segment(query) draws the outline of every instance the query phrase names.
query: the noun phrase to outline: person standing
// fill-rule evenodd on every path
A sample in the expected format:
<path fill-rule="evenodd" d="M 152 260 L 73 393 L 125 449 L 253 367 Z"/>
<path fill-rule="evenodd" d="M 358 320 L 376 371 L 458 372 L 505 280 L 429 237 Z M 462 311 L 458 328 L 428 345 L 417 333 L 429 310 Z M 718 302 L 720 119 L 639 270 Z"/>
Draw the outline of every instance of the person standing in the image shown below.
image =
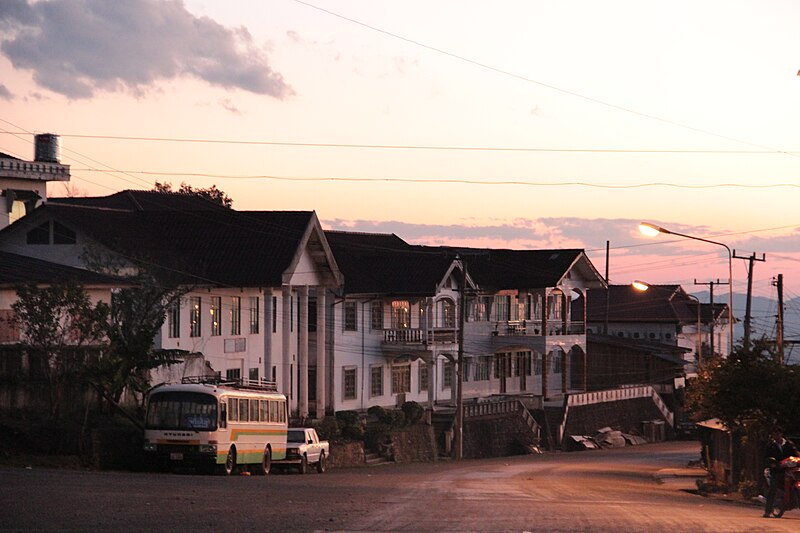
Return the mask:
<path fill-rule="evenodd" d="M 769 466 L 769 485 L 766 497 L 765 506 L 763 517 L 768 518 L 772 510 L 775 496 L 778 486 L 783 486 L 785 478 L 785 472 L 780 466 L 780 462 L 788 457 L 800 455 L 795 444 L 783 436 L 783 430 L 779 427 L 774 427 L 771 433 L 772 439 L 768 447 L 766 456 Z"/>

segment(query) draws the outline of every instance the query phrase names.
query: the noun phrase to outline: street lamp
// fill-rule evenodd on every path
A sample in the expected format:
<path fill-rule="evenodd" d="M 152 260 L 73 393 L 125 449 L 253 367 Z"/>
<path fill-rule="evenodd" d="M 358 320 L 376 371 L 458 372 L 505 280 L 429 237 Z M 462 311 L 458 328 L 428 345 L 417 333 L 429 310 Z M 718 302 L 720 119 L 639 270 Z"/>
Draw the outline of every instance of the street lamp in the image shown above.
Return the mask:
<path fill-rule="evenodd" d="M 695 354 L 697 365 L 702 365 L 702 358 L 701 319 L 701 304 L 699 300 L 696 296 L 684 292 L 685 295 L 696 302 L 697 306 L 696 319 L 696 333 Z M 636 280 L 631 284 L 634 289 L 644 292 L 652 286 L 648 283 L 640 280 Z"/>
<path fill-rule="evenodd" d="M 662 234 L 672 235 L 716 245 L 724 247 L 728 253 L 729 273 L 729 277 L 728 281 L 729 285 L 728 311 L 729 329 L 729 353 L 733 351 L 734 335 L 733 300 L 732 256 L 731 250 L 726 244 L 669 230 L 651 223 L 643 222 L 639 225 L 640 232 L 644 235 L 652 237 Z M 712 308 L 712 321 L 714 318 L 714 313 Z"/>

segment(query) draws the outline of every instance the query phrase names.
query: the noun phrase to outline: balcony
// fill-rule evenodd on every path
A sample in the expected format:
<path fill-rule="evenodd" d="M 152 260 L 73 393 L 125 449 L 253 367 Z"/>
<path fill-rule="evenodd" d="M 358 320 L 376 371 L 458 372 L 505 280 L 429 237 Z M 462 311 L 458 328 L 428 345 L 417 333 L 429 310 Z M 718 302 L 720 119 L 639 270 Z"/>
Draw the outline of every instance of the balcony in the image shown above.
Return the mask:
<path fill-rule="evenodd" d="M 500 321 L 494 322 L 493 336 L 539 336 L 546 335 L 550 336 L 571 335 L 580 335 L 585 334 L 585 322 L 581 321 L 571 321 L 564 325 L 561 321 L 555 322 L 548 322 L 546 328 L 543 327 L 543 321 L 539 320 L 523 320 L 521 321 Z"/>
<path fill-rule="evenodd" d="M 442 344 L 453 344 L 457 342 L 457 328 L 449 328 L 415 329 L 410 328 L 394 329 L 383 329 L 383 343 L 393 345 L 419 345 Z"/>

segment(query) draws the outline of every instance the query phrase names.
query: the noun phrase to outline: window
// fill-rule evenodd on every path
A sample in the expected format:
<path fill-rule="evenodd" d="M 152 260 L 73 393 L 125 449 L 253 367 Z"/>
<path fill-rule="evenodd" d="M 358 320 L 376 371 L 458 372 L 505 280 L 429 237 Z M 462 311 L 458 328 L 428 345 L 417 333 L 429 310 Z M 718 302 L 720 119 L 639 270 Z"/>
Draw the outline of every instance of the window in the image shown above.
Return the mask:
<path fill-rule="evenodd" d="M 501 321 L 506 321 L 510 320 L 510 295 L 495 295 L 495 304 L 496 320 Z"/>
<path fill-rule="evenodd" d="M 343 386 L 344 400 L 352 400 L 357 398 L 356 391 L 357 369 L 353 367 L 343 369 Z"/>
<path fill-rule="evenodd" d="M 228 421 L 238 421 L 239 418 L 238 413 L 238 399 L 234 398 L 229 398 L 228 409 Z"/>
<path fill-rule="evenodd" d="M 197 337 L 201 336 L 201 297 L 190 297 L 190 328 L 191 326 L 190 335 L 192 337 Z"/>
<path fill-rule="evenodd" d="M 170 305 L 168 311 L 168 336 L 171 338 L 180 338 L 180 300 L 176 298 Z"/>
<path fill-rule="evenodd" d="M 250 411 L 249 410 L 249 400 L 245 398 L 241 398 L 238 400 L 239 404 L 239 422 L 246 422 L 250 420 L 249 415 Z"/>
<path fill-rule="evenodd" d="M 226 380 L 239 380 L 241 377 L 241 369 L 239 368 L 230 368 L 226 370 Z"/>
<path fill-rule="evenodd" d="M 42 244 L 47 245 L 50 241 L 50 227 L 49 222 L 45 222 L 29 231 L 27 234 L 26 239 L 27 244 L 40 245 Z"/>
<path fill-rule="evenodd" d="M 383 330 L 383 302 L 379 301 L 374 301 L 371 305 L 371 330 Z"/>
<path fill-rule="evenodd" d="M 259 297 L 250 297 L 249 300 L 250 309 L 249 310 L 249 330 L 250 334 L 259 334 Z"/>
<path fill-rule="evenodd" d="M 542 375 L 542 359 L 538 356 L 540 355 L 533 355 L 533 366 L 534 374 L 537 375 Z"/>
<path fill-rule="evenodd" d="M 259 420 L 263 422 L 275 422 L 275 420 L 271 420 L 269 407 L 270 401 L 268 400 L 259 400 Z"/>
<path fill-rule="evenodd" d="M 455 310 L 455 305 L 453 301 L 444 299 L 437 302 L 438 318 L 439 319 L 440 327 L 447 328 L 454 328 L 456 323 Z"/>
<path fill-rule="evenodd" d="M 214 296 L 216 297 L 211 297 L 210 313 L 211 325 L 211 336 L 217 336 L 221 335 L 221 297 Z"/>
<path fill-rule="evenodd" d="M 559 375 L 562 371 L 562 364 L 563 352 L 553 352 L 553 372 Z"/>
<path fill-rule="evenodd" d="M 450 388 L 452 386 L 454 366 L 452 362 L 448 361 L 443 361 L 443 389 Z"/>
<path fill-rule="evenodd" d="M 231 335 L 241 335 L 241 298 L 235 296 L 231 298 L 231 307 L 230 311 L 231 331 Z"/>
<path fill-rule="evenodd" d="M 419 367 L 419 392 L 427 391 L 429 386 L 429 379 L 428 364 L 420 362 Z"/>
<path fill-rule="evenodd" d="M 406 329 L 410 328 L 410 305 L 409 301 L 403 300 L 392 302 L 392 313 L 391 320 L 393 329 Z"/>
<path fill-rule="evenodd" d="M 259 422 L 259 400 L 255 399 L 248 400 L 249 406 L 249 421 Z"/>
<path fill-rule="evenodd" d="M 53 222 L 53 244 L 76 244 L 76 236 L 75 232 L 68 228 L 58 222 Z"/>
<path fill-rule="evenodd" d="M 491 358 L 491 356 L 479 356 L 477 363 L 474 367 L 474 381 L 489 381 L 489 373 Z"/>
<path fill-rule="evenodd" d="M 401 365 L 392 365 L 392 394 L 410 393 L 411 389 L 411 368 L 410 364 L 405 364 Z"/>
<path fill-rule="evenodd" d="M 383 395 L 383 365 L 376 365 L 370 367 L 371 396 L 374 397 Z"/>
<path fill-rule="evenodd" d="M 255 367 L 257 368 L 250 368 L 249 371 L 249 379 L 252 381 L 258 381 L 259 379 L 259 368 Z"/>
<path fill-rule="evenodd" d="M 351 301 L 346 301 L 344 305 L 344 331 L 357 331 L 357 302 Z"/>

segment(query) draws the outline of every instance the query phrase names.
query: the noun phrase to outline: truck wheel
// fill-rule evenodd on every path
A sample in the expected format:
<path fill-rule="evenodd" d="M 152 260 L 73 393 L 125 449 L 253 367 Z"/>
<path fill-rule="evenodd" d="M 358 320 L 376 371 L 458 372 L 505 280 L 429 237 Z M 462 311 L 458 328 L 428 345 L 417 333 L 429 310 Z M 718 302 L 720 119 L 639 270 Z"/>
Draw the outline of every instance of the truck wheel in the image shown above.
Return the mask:
<path fill-rule="evenodd" d="M 271 469 L 271 451 L 268 447 L 264 453 L 261 463 L 253 465 L 254 474 L 259 476 L 268 475 Z"/>
<path fill-rule="evenodd" d="M 326 468 L 326 457 L 324 452 L 320 452 L 320 456 L 316 466 L 317 472 L 321 474 L 325 472 Z"/>
<path fill-rule="evenodd" d="M 303 456 L 300 463 L 298 468 L 300 474 L 306 474 L 308 471 L 308 460 L 306 455 L 303 455 Z"/>

